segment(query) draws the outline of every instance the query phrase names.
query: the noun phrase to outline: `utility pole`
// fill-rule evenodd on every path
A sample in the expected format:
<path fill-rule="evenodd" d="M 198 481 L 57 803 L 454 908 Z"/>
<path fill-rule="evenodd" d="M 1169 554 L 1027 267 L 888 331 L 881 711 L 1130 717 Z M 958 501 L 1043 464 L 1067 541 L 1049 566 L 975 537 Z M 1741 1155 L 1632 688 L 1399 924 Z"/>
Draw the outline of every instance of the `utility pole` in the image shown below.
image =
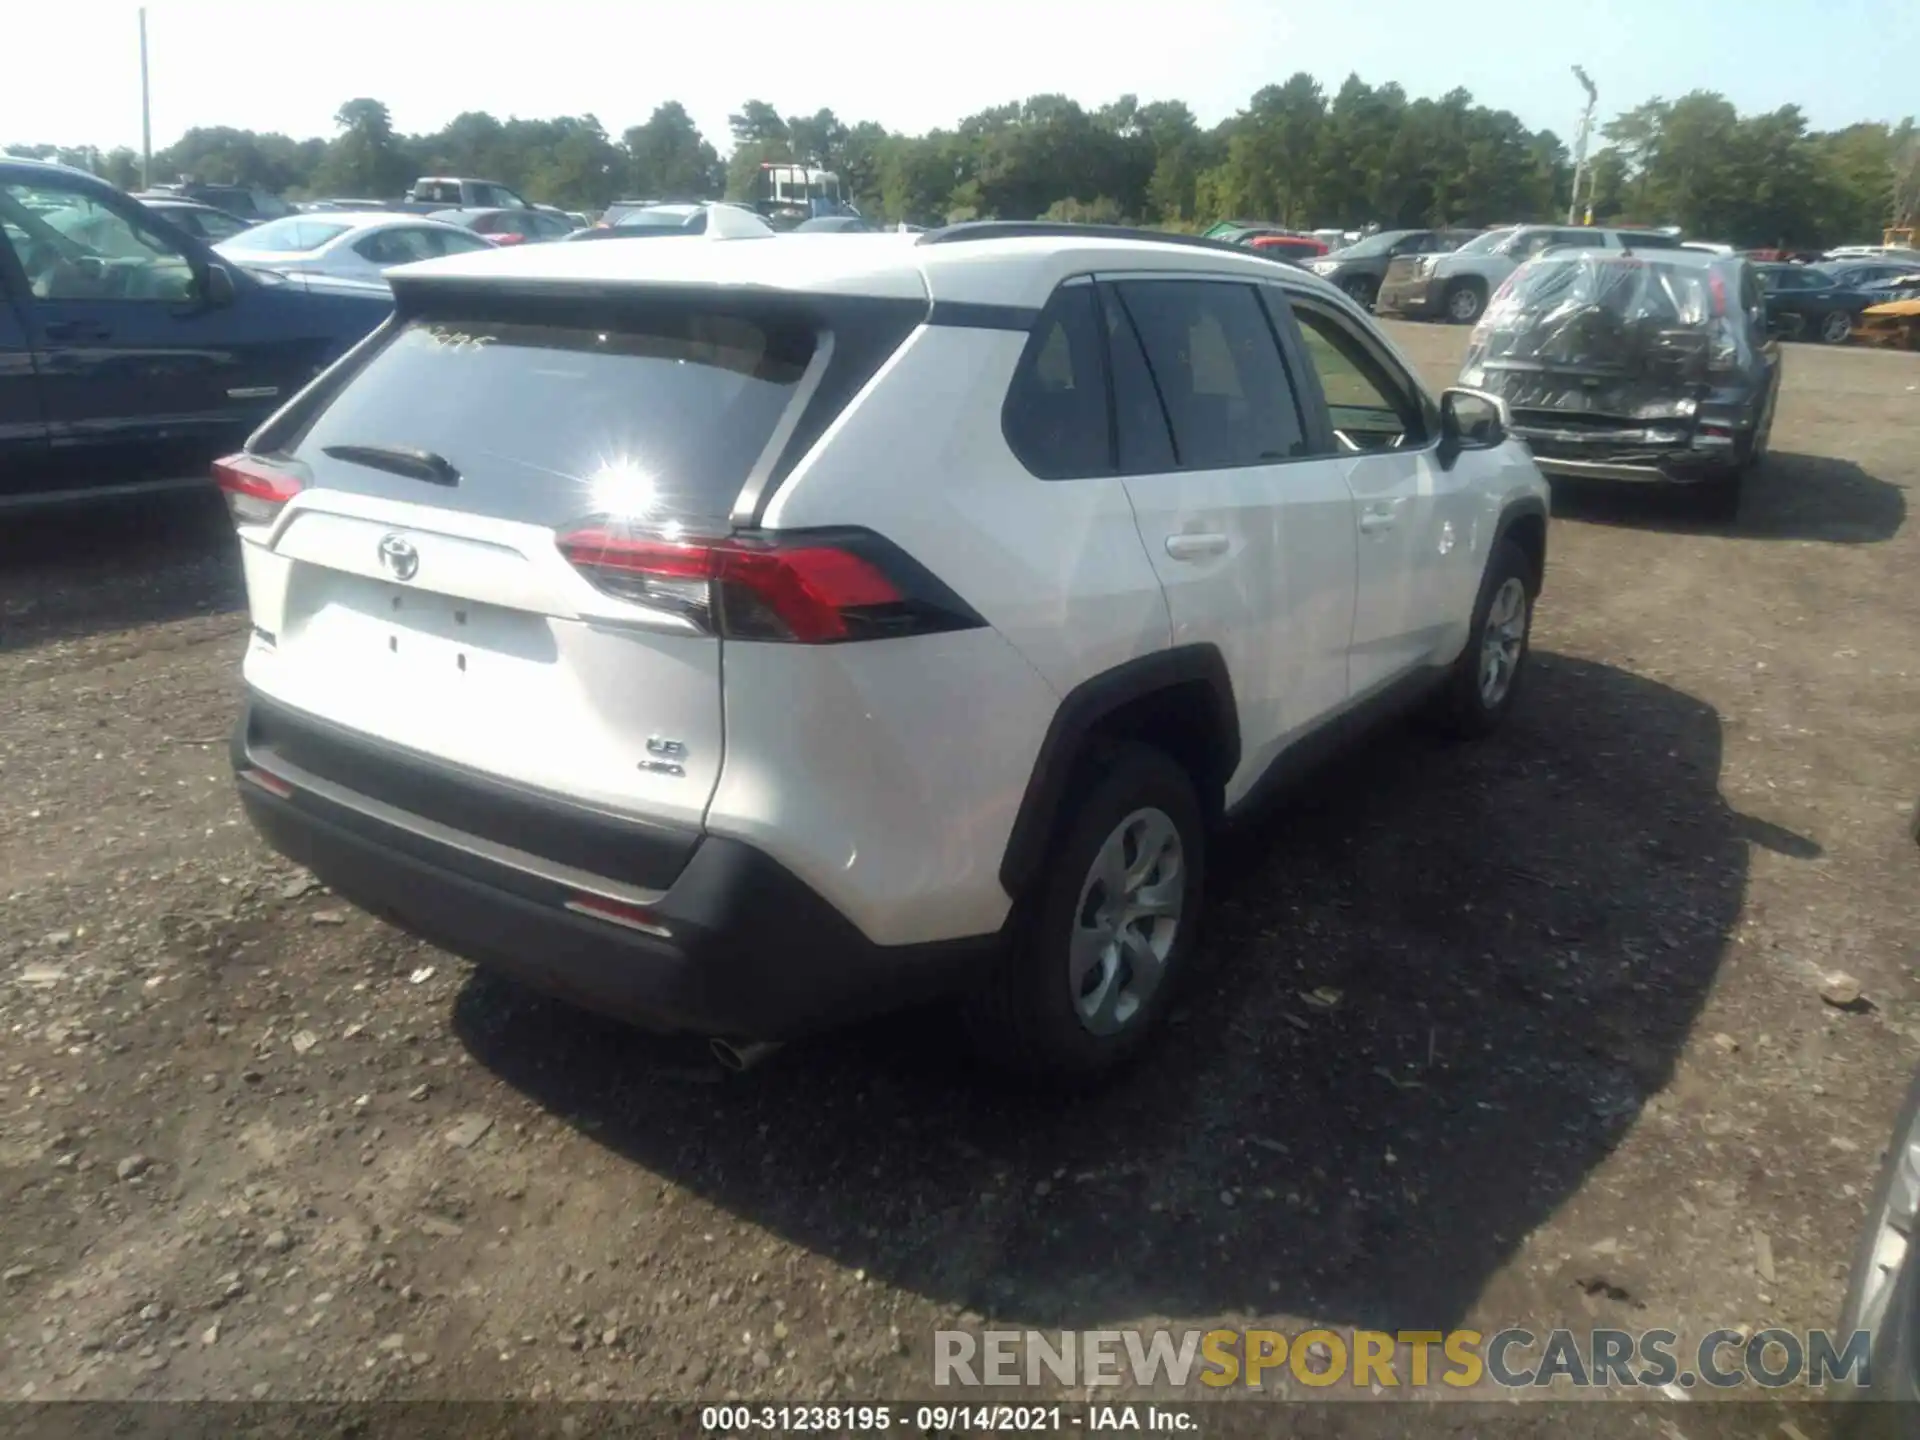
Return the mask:
<path fill-rule="evenodd" d="M 150 190 L 152 154 L 151 148 L 150 107 L 148 72 L 148 54 L 146 20 L 146 10 L 143 5 L 139 10 L 142 134 L 143 139 L 141 180 L 142 190 Z"/>
<path fill-rule="evenodd" d="M 1574 145 L 1574 173 L 1566 224 L 1570 226 L 1579 223 L 1579 199 L 1582 181 L 1587 175 L 1587 155 L 1593 119 L 1597 106 L 1597 89 L 1582 67 L 1576 64 L 1572 68 L 1573 73 L 1586 92 L 1588 99 L 1577 128 Z"/>

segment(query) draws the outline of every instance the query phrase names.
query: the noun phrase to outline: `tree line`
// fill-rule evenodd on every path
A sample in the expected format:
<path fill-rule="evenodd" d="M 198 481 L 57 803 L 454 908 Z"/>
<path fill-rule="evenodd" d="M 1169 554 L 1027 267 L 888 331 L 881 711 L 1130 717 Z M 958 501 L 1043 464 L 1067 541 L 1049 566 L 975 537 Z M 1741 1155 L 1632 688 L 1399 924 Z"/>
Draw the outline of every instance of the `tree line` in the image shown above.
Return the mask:
<path fill-rule="evenodd" d="M 1049 93 L 980 111 L 951 128 L 906 136 L 871 121 L 845 122 L 830 109 L 787 117 L 765 101 L 749 100 L 730 116 L 727 158 L 673 100 L 615 138 L 594 115 L 502 120 L 482 111 L 464 112 L 434 134 L 400 135 L 381 101 L 358 97 L 339 108 L 334 136 L 299 139 L 226 127 L 196 127 L 153 157 L 153 179 L 252 183 L 292 197 L 394 198 L 418 174 L 452 174 L 500 180 L 536 201 L 595 211 L 617 197 L 746 198 L 763 161 L 797 161 L 837 171 L 847 197 L 871 216 L 926 224 L 977 218 L 1049 218 L 1193 228 L 1223 217 L 1303 227 L 1474 226 L 1565 217 L 1575 177 L 1567 145 L 1553 130 L 1529 130 L 1513 113 L 1477 104 L 1465 89 L 1411 99 L 1398 84 L 1370 85 L 1353 74 L 1331 94 L 1304 72 L 1256 92 L 1240 112 L 1209 128 L 1180 100 L 1144 102 L 1129 94 L 1094 109 Z M 1912 224 L 1920 207 L 1920 132 L 1912 119 L 1816 132 L 1796 105 L 1744 116 L 1721 94 L 1699 90 L 1675 100 L 1653 99 L 1602 125 L 1582 203 L 1597 223 L 1678 224 L 1691 234 L 1748 245 L 1818 246 L 1877 238 L 1888 223 Z M 129 190 L 141 183 L 135 152 L 18 144 L 10 152 L 80 165 Z"/>

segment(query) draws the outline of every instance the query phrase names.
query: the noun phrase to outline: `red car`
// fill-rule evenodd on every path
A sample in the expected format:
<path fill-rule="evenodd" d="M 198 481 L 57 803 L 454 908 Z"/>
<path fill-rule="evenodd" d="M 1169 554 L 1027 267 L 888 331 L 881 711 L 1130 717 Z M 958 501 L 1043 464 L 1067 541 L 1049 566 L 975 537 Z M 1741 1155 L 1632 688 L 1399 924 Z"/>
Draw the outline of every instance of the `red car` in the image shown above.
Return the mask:
<path fill-rule="evenodd" d="M 1299 263 L 1327 254 L 1330 247 L 1323 241 L 1309 235 L 1275 234 L 1260 236 L 1249 242 L 1250 247 L 1265 254 Z"/>

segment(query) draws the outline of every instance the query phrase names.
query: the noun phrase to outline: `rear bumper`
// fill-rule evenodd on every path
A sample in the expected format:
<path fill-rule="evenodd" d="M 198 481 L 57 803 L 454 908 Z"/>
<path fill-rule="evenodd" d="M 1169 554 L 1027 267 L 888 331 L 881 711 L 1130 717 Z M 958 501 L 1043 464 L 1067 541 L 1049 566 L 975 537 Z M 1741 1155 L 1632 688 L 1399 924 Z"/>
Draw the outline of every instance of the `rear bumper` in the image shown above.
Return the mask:
<path fill-rule="evenodd" d="M 243 809 L 272 848 L 305 866 L 342 898 L 446 950 L 582 1006 L 650 1029 L 752 1040 L 784 1039 L 914 1004 L 958 989 L 999 951 L 999 935 L 908 946 L 878 946 L 792 873 L 755 847 L 719 836 L 689 837 L 689 857 L 664 891 L 646 891 L 451 829 L 298 771 L 290 781 L 274 752 L 249 746 L 251 701 L 234 732 L 233 755 Z M 612 899 L 626 924 L 568 908 Z"/>
<path fill-rule="evenodd" d="M 1690 439 L 1667 445 L 1622 445 L 1618 439 L 1597 436 L 1588 442 L 1561 432 L 1548 432 L 1516 425 L 1512 434 L 1527 444 L 1540 471 L 1549 477 L 1643 483 L 1694 484 L 1725 479 L 1741 470 L 1754 445 L 1751 430 L 1736 430 L 1719 443 L 1694 443 Z"/>

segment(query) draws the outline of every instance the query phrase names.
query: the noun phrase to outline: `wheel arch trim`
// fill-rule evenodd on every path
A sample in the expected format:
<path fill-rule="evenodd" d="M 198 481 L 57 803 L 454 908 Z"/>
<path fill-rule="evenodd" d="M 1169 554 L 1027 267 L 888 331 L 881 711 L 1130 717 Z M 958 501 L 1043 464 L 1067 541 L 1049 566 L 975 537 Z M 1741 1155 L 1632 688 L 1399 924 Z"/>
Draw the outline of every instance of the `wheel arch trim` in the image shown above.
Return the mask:
<path fill-rule="evenodd" d="M 1074 770 L 1102 722 L 1129 706 L 1175 688 L 1201 686 L 1208 697 L 1208 724 L 1220 740 L 1221 783 L 1238 768 L 1241 750 L 1238 714 L 1225 657 L 1216 645 L 1204 643 L 1176 647 L 1137 657 L 1081 682 L 1063 697 L 1041 743 L 1003 853 L 998 875 L 1007 893 L 1017 899 L 1026 892 L 1040 869 L 1063 807 Z M 1202 797 L 1210 814 L 1219 810 L 1219 797 Z"/>

